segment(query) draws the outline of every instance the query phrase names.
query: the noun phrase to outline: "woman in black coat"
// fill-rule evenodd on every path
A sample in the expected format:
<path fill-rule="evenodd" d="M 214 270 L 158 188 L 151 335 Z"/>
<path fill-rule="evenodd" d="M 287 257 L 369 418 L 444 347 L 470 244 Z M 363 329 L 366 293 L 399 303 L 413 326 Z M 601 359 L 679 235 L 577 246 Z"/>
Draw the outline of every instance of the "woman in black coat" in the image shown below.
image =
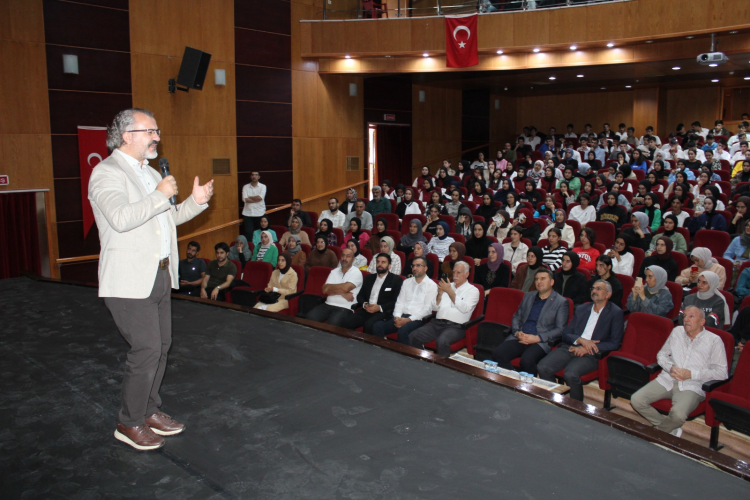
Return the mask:
<path fill-rule="evenodd" d="M 585 275 L 577 270 L 580 260 L 578 254 L 572 251 L 568 251 L 563 256 L 562 265 L 555 274 L 553 289 L 565 298 L 570 298 L 576 306 L 591 301 L 589 289 L 588 281 Z"/>

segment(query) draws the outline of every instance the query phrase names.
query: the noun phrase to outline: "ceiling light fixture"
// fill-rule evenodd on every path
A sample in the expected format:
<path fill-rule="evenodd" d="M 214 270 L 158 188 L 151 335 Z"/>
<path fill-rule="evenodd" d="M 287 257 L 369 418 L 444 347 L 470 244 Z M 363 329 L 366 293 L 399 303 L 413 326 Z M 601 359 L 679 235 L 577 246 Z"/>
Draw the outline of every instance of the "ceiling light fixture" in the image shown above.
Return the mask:
<path fill-rule="evenodd" d="M 614 43 L 613 42 L 609 42 L 607 45 L 607 47 L 611 48 L 614 47 Z"/>
<path fill-rule="evenodd" d="M 345 57 L 346 59 L 350 59 L 351 57 L 351 56 L 347 54 L 346 56 L 345 54 Z"/>
<path fill-rule="evenodd" d="M 713 79 L 711 80 L 714 84 L 715 83 L 719 82 L 719 79 Z"/>
<path fill-rule="evenodd" d="M 627 85 L 626 84 L 625 88 L 629 89 L 633 87 L 631 85 Z"/>
<path fill-rule="evenodd" d="M 601 90 L 606 90 L 606 87 L 601 87 Z"/>
<path fill-rule="evenodd" d="M 429 54 L 427 53 L 423 53 L 423 57 L 429 57 Z"/>
<path fill-rule="evenodd" d="M 578 78 L 582 78 L 585 76 L 582 74 L 578 74 L 577 76 Z"/>
<path fill-rule="evenodd" d="M 556 77 L 555 76 L 551 76 L 550 75 L 549 80 L 556 80 Z"/>
<path fill-rule="evenodd" d="M 653 40 L 649 40 L 645 41 L 646 44 L 650 44 L 653 43 Z"/>
<path fill-rule="evenodd" d="M 692 39 L 695 37 L 691 35 L 690 36 L 686 36 L 686 39 Z"/>
<path fill-rule="evenodd" d="M 570 50 L 574 51 L 577 50 L 577 46 L 575 45 L 571 45 L 570 48 Z"/>
<path fill-rule="evenodd" d="M 746 76 L 748 77 L 744 77 L 744 80 L 750 80 L 750 76 Z"/>
<path fill-rule="evenodd" d="M 503 50 L 497 50 L 497 54 L 503 54 Z"/>
<path fill-rule="evenodd" d="M 709 67 L 716 67 L 719 65 L 715 63 L 711 63 L 713 64 L 709 64 Z"/>
<path fill-rule="evenodd" d="M 539 53 L 541 49 L 539 48 L 534 48 L 533 51 L 535 53 Z"/>
<path fill-rule="evenodd" d="M 731 31 L 728 33 L 733 35 L 738 33 L 738 30 L 732 30 L 734 31 Z"/>
<path fill-rule="evenodd" d="M 679 66 L 676 66 L 672 67 L 672 70 L 679 70 L 682 68 Z"/>

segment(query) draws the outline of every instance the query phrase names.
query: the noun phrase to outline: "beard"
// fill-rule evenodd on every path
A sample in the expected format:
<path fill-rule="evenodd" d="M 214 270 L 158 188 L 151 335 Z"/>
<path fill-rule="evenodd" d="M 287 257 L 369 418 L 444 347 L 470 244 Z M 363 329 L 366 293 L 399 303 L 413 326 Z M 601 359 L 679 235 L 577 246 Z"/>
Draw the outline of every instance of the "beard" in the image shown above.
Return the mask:
<path fill-rule="evenodd" d="M 158 155 L 158 143 L 157 141 L 153 141 L 148 144 L 142 156 L 146 159 L 155 159 Z M 152 150 L 151 147 L 152 145 L 156 145 L 157 147 Z"/>

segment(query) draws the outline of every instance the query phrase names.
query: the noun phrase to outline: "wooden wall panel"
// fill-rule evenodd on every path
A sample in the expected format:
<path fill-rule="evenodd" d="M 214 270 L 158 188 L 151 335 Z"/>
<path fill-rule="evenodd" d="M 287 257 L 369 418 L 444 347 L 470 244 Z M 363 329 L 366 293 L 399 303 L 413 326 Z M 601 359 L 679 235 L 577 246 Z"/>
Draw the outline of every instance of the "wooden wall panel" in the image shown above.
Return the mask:
<path fill-rule="evenodd" d="M 42 0 L 2 0 L 0 3 L 0 40 L 7 40 L 44 43 L 44 24 L 42 10 Z"/>
<path fill-rule="evenodd" d="M 501 150 L 505 142 L 516 136 L 518 117 L 518 103 L 516 97 L 508 97 L 498 94 L 490 94 L 490 158 L 496 158 L 497 150 Z M 499 109 L 495 109 L 495 100 L 499 100 Z"/>
<path fill-rule="evenodd" d="M 638 89 L 634 92 L 633 113 L 633 119 L 632 124 L 639 136 L 645 133 L 646 126 L 653 126 L 655 131 L 658 131 L 661 125 L 658 120 L 658 106 L 659 92 L 657 88 L 650 88 L 648 89 Z"/>
<path fill-rule="evenodd" d="M 94 126 L 108 126 L 117 112 L 130 107 L 132 102 L 130 94 L 119 94 L 67 91 L 57 91 L 52 90 L 49 92 L 51 133 L 56 134 L 78 134 L 77 128 L 79 125 Z"/>
<path fill-rule="evenodd" d="M 51 138 L 53 165 L 54 178 L 76 178 L 80 176 L 78 140 L 77 135 L 53 135 Z"/>
<path fill-rule="evenodd" d="M 291 103 L 292 83 L 289 71 L 281 69 L 242 65 L 236 65 L 236 96 L 237 100 L 245 100 L 275 102 Z"/>
<path fill-rule="evenodd" d="M 127 10 L 115 9 L 58 0 L 44 0 L 44 11 L 46 43 L 79 47 L 85 47 L 126 52 L 130 51 L 129 34 L 129 18 Z M 152 17 L 154 12 L 150 12 L 145 18 Z"/>
<path fill-rule="evenodd" d="M 289 35 L 291 34 L 290 12 L 291 6 L 289 1 L 281 0 L 241 0 L 234 3 L 235 26 L 245 28 L 273 33 L 277 33 Z"/>
<path fill-rule="evenodd" d="M 721 116 L 721 89 L 718 85 L 713 88 L 675 89 L 666 91 L 667 101 L 666 123 L 662 129 L 666 133 L 674 131 L 677 124 L 683 122 L 688 129 L 693 121 L 700 121 L 703 127 L 710 128 L 715 120 Z"/>
<path fill-rule="evenodd" d="M 291 37 L 286 35 L 280 35 L 239 28 L 235 28 L 236 50 L 236 63 L 243 64 L 286 69 L 291 69 Z M 280 57 L 280 54 L 288 54 L 288 57 Z"/>
<path fill-rule="evenodd" d="M 455 166 L 461 157 L 457 154 L 461 149 L 461 124 L 462 92 L 458 90 L 413 85 L 412 92 L 413 111 L 412 116 L 412 178 L 417 176 L 422 164 L 429 164 L 431 172 L 435 172 L 442 165 L 442 159 L 449 158 Z M 425 102 L 419 102 L 419 90 L 425 91 Z"/>
<path fill-rule="evenodd" d="M 264 171 L 282 171 L 291 170 L 292 162 L 292 138 L 265 137 L 239 137 L 237 140 L 237 152 L 238 158 L 245 158 L 251 161 L 238 161 L 238 172 L 250 172 L 253 170 Z M 244 185 L 241 181 L 239 185 Z M 266 183 L 262 179 L 261 182 Z"/>
<path fill-rule="evenodd" d="M 0 79 L 0 110 L 0 133 L 5 134 L 28 133 L 43 134 L 50 132 L 49 113 L 49 104 L 47 94 L 47 76 L 44 45 L 36 43 L 5 40 L 0 40 L 0 67 L 4 76 Z"/>

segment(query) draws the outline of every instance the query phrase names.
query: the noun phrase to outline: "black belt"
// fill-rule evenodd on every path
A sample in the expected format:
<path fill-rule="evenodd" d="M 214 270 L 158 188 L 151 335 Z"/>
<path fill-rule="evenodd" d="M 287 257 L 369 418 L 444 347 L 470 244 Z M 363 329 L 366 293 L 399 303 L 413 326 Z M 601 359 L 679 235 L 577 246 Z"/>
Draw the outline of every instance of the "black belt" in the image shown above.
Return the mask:
<path fill-rule="evenodd" d="M 456 326 L 460 326 L 461 324 L 449 320 L 439 319 L 435 319 L 436 322 L 452 325 Z"/>
<path fill-rule="evenodd" d="M 167 257 L 159 261 L 159 265 L 158 269 L 161 270 L 165 270 L 169 268 L 169 257 Z"/>

